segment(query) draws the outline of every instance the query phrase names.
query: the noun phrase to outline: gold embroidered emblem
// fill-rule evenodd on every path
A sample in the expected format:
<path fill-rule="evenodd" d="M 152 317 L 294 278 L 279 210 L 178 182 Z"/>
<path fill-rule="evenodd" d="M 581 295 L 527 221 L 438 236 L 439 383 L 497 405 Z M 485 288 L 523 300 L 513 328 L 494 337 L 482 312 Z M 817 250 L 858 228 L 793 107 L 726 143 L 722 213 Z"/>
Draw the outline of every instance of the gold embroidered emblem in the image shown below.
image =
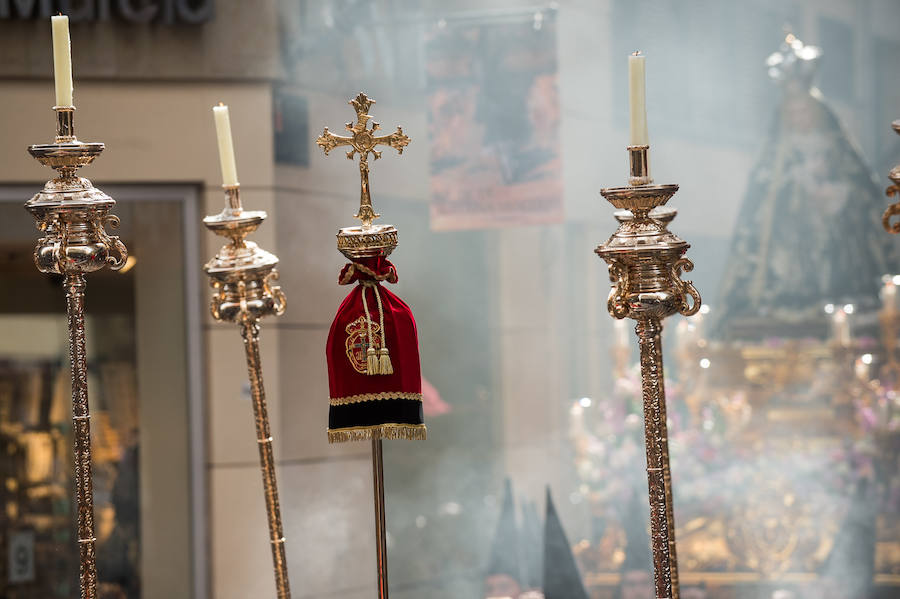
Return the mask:
<path fill-rule="evenodd" d="M 345 327 L 347 335 L 345 342 L 346 354 L 353 368 L 362 375 L 367 373 L 368 328 L 365 316 L 361 316 Z M 376 348 L 381 346 L 381 336 L 380 332 L 381 328 L 378 323 L 371 322 L 372 338 L 374 344 Z"/>

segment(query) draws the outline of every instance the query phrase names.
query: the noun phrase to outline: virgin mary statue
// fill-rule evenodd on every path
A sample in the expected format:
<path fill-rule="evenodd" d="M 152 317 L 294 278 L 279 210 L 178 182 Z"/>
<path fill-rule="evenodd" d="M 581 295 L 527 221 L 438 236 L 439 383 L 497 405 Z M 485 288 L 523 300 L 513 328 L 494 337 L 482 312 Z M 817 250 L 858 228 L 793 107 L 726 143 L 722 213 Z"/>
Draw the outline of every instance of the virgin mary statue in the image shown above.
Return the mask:
<path fill-rule="evenodd" d="M 876 178 L 813 82 L 822 51 L 788 34 L 780 49 L 766 60 L 770 77 L 779 85 L 781 98 L 763 153 L 750 174 L 720 292 L 718 332 L 726 338 L 766 335 L 810 334 L 810 323 L 822 322 L 824 304 L 841 304 L 852 303 L 863 312 L 876 306 L 881 277 L 898 263 L 892 254 L 896 239 L 884 234 L 879 221 L 884 202 Z"/>

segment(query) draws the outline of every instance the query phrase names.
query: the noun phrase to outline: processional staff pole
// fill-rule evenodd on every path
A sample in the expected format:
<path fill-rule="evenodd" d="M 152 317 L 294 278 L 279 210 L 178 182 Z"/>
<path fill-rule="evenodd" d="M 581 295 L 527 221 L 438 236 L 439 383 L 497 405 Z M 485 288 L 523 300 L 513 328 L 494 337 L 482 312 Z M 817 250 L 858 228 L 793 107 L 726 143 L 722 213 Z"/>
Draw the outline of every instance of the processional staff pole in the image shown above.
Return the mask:
<path fill-rule="evenodd" d="M 400 127 L 388 135 L 375 135 L 380 127 L 368 112 L 376 101 L 361 93 L 349 101 L 356 113 L 356 122 L 346 123 L 347 136 L 336 135 L 326 127 L 316 141 L 326 154 L 338 147 L 347 146 L 347 159 L 359 158 L 360 188 L 360 207 L 355 217 L 361 221 L 361 226 L 341 228 L 337 236 L 338 250 L 352 262 L 342 272 L 340 284 L 359 283 L 359 294 L 362 304 L 358 343 L 353 336 L 341 341 L 340 354 L 346 353 L 349 364 L 335 364 L 329 352 L 330 390 L 329 441 L 338 442 L 372 439 L 372 451 L 378 599 L 389 598 L 383 455 L 383 439 L 425 439 L 426 431 L 422 422 L 421 387 L 417 348 L 403 347 L 398 336 L 402 324 L 399 312 L 383 309 L 382 303 L 394 296 L 379 284 L 396 282 L 396 272 L 386 259 L 398 244 L 398 231 L 393 225 L 372 224 L 380 216 L 373 208 L 369 182 L 369 156 L 376 160 L 382 156 L 378 146 L 392 147 L 401 154 L 410 141 Z M 343 311 L 357 291 L 352 291 L 338 313 L 329 338 L 330 346 L 333 333 L 353 335 L 354 324 L 337 326 Z M 358 385 L 354 395 L 343 396 L 335 385 L 336 380 L 339 384 Z M 408 326 L 412 327 L 412 342 L 417 343 L 412 315 L 408 312 Z M 370 301 L 377 305 L 377 311 L 369 311 Z"/>
<path fill-rule="evenodd" d="M 34 263 L 40 272 L 62 275 L 66 298 L 71 373 L 74 452 L 74 472 L 80 569 L 79 583 L 81 599 L 97 599 L 96 545 L 94 522 L 90 421 L 85 330 L 85 275 L 108 266 L 113 270 L 123 268 L 127 258 L 127 249 L 117 236 L 109 236 L 104 227 L 118 227 L 119 218 L 109 213 L 116 203 L 113 199 L 92 185 L 89 180 L 76 175 L 78 169 L 91 163 L 104 149 L 104 143 L 82 143 L 75 137 L 70 48 L 67 17 L 53 17 L 54 61 L 57 87 L 56 132 L 54 143 L 33 145 L 28 148 L 29 153 L 42 164 L 58 171 L 58 176 L 48 181 L 42 190 L 26 203 L 25 207 L 35 218 L 37 228 L 45 235 L 38 240 L 34 253 Z"/>
<path fill-rule="evenodd" d="M 884 228 L 890 233 L 900 233 L 900 223 L 891 224 L 890 219 L 896 215 L 900 215 L 900 201 L 890 205 L 886 210 L 883 216 L 882 223 Z M 886 196 L 891 197 L 900 194 L 900 164 L 891 169 L 888 176 L 892 183 L 886 190 Z M 900 120 L 895 120 L 892 124 L 892 128 L 896 133 L 900 134 Z"/>
<path fill-rule="evenodd" d="M 636 321 L 635 329 L 639 340 L 646 450 L 654 579 L 657 599 L 678 599 L 680 595 L 677 562 L 671 476 L 670 472 L 661 333 L 663 318 L 676 313 L 688 316 L 698 313 L 701 303 L 700 295 L 691 282 L 681 280 L 681 273 L 693 270 L 693 263 L 683 256 L 690 246 L 666 228 L 677 212 L 672 209 L 651 211 L 664 205 L 679 190 L 676 184 L 653 185 L 650 174 L 644 96 L 643 55 L 636 53 L 630 57 L 632 109 L 632 144 L 627 147 L 630 165 L 629 186 L 602 189 L 601 194 L 621 212 L 615 213 L 620 225 L 614 235 L 594 251 L 608 263 L 612 286 L 606 307 L 615 319 L 631 318 Z"/>
<path fill-rule="evenodd" d="M 82 599 L 94 599 L 97 592 L 89 403 L 85 330 L 84 322 L 86 275 L 107 266 L 114 270 L 122 268 L 127 260 L 127 250 L 118 237 L 108 235 L 104 226 L 118 227 L 119 218 L 109 213 L 115 204 L 113 199 L 92 185 L 90 180 L 76 176 L 77 169 L 91 163 L 104 149 L 104 143 L 84 143 L 77 140 L 74 131 L 74 106 L 56 106 L 57 132 L 54 143 L 29 146 L 28 152 L 41 163 L 58 171 L 59 175 L 46 183 L 43 189 L 24 205 L 34 217 L 38 229 L 45 234 L 38 241 L 34 254 L 35 265 L 42 272 L 63 275 L 67 309 L 69 346 L 71 366 L 77 532 L 80 551 L 80 586 Z"/>
<path fill-rule="evenodd" d="M 373 477 L 375 516 L 377 574 L 378 588 L 378 599 L 388 599 L 389 595 L 386 531 L 383 454 L 383 439 L 372 439 Z"/>
<path fill-rule="evenodd" d="M 250 382 L 257 439 L 264 490 L 276 588 L 278 599 L 287 599 L 291 597 L 273 451 L 273 440 L 268 415 L 259 348 L 260 319 L 266 316 L 283 314 L 286 306 L 286 298 L 280 287 L 276 285 L 278 257 L 244 238 L 259 227 L 267 216 L 264 211 L 243 211 L 234 163 L 230 128 L 226 106 L 216 106 L 218 126 L 220 114 L 224 114 L 225 128 L 220 127 L 220 150 L 225 149 L 223 161 L 226 183 L 223 187 L 227 204 L 221 213 L 203 218 L 204 225 L 216 234 L 230 239 L 204 267 L 214 291 L 210 307 L 212 315 L 219 322 L 233 322 L 239 325 L 244 344 Z"/>
<path fill-rule="evenodd" d="M 651 534 L 657 599 L 675 599 L 679 597 L 678 576 L 669 456 L 661 335 L 663 318 L 673 314 L 692 315 L 699 311 L 701 299 L 693 284 L 680 278 L 682 271 L 692 271 L 693 263 L 683 256 L 690 245 L 669 231 L 666 226 L 675 216 L 675 210 L 659 210 L 650 215 L 651 210 L 665 204 L 678 190 L 678 185 L 651 185 L 647 161 L 650 146 L 628 146 L 631 163 L 631 186 L 601 189 L 601 194 L 614 206 L 625 211 L 615 214 L 620 224 L 614 235 L 595 250 L 608 264 L 612 285 L 607 306 L 610 313 L 616 319 L 631 318 L 636 321 L 635 329 L 639 340 L 648 482 L 651 513 Z"/>

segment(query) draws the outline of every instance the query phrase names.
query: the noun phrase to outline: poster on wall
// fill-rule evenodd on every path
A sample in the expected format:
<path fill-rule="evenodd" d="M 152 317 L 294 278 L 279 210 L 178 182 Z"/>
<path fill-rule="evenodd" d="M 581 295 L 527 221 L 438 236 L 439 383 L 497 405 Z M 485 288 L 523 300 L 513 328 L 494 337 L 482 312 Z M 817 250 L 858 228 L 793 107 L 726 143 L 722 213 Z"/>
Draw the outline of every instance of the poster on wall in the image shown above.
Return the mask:
<path fill-rule="evenodd" d="M 555 11 L 546 11 L 523 20 L 473 23 L 469 21 L 439 23 L 427 40 L 427 90 L 430 148 L 431 229 L 436 230 L 458 230 L 555 223 L 563 221 L 563 193 L 559 137 L 560 119 Z"/>

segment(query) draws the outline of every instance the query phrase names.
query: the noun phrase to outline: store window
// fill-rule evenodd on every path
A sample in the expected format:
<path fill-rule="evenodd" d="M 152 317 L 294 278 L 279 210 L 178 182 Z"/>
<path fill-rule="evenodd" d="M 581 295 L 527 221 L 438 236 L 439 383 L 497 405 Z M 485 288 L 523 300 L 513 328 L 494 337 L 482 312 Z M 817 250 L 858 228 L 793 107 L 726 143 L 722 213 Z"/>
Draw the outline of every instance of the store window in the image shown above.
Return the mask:
<path fill-rule="evenodd" d="M 86 322 L 92 438 L 95 529 L 101 597 L 147 598 L 147 582 L 163 577 L 176 580 L 181 589 L 192 588 L 197 560 L 190 558 L 194 531 L 191 499 L 203 493 L 191 459 L 203 459 L 191 447 L 192 402 L 198 402 L 197 384 L 188 373 L 188 365 L 198 358 L 187 349 L 198 337 L 199 291 L 186 282 L 184 260 L 195 255 L 196 236 L 184 227 L 187 213 L 195 210 L 193 188 L 106 187 L 119 202 L 114 211 L 123 221 L 118 233 L 131 251 L 129 261 L 121 271 L 102 270 L 87 277 Z M 0 188 L 2 298 L 0 302 L 0 420 L 0 546 L 3 587 L 0 596 L 18 599 L 70 597 L 76 595 L 79 568 L 73 487 L 73 450 L 68 339 L 62 278 L 39 273 L 31 261 L 36 231 L 22 204 L 38 189 Z"/>

